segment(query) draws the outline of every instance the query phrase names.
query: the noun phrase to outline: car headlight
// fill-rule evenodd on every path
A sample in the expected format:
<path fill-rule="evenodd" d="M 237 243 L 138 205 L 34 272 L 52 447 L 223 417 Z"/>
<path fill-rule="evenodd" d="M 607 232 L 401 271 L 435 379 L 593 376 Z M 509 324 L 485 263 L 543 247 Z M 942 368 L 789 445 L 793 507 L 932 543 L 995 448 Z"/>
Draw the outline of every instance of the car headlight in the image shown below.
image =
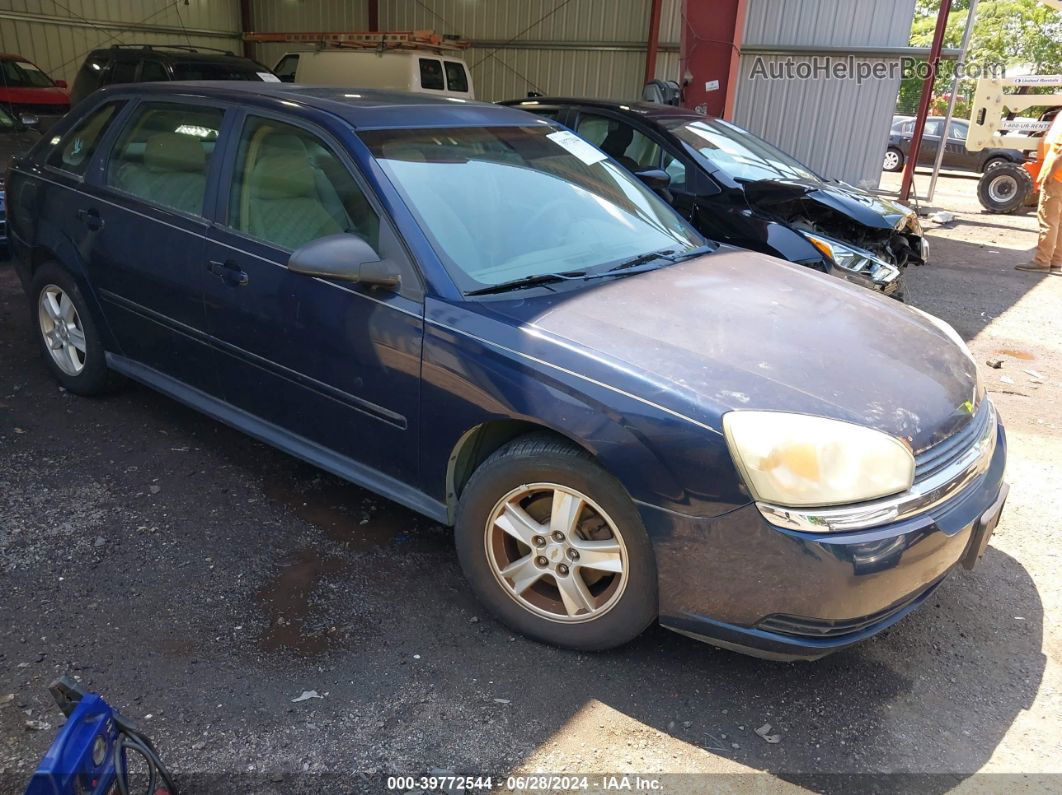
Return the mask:
<path fill-rule="evenodd" d="M 896 266 L 876 257 L 872 254 L 856 247 L 825 238 L 820 235 L 813 235 L 808 231 L 802 231 L 803 236 L 833 263 L 845 271 L 870 275 L 874 272 L 887 269 L 898 274 Z"/>
<path fill-rule="evenodd" d="M 839 420 L 781 412 L 736 410 L 723 415 L 723 427 L 730 451 L 755 500 L 790 507 L 820 507 L 861 502 L 905 491 L 912 486 L 916 462 L 910 448 L 900 440 L 883 432 Z"/>

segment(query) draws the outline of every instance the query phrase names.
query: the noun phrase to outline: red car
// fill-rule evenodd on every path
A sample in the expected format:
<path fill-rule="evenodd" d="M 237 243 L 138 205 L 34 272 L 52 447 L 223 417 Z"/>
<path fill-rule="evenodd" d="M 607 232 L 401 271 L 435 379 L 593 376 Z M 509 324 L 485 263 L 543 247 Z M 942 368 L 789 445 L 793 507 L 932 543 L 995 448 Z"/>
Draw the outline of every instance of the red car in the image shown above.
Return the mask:
<path fill-rule="evenodd" d="M 20 55 L 0 54 L 0 104 L 8 107 L 15 116 L 31 115 L 38 117 L 40 129 L 44 130 L 70 110 L 70 104 L 65 81 L 53 81 L 44 71 Z"/>

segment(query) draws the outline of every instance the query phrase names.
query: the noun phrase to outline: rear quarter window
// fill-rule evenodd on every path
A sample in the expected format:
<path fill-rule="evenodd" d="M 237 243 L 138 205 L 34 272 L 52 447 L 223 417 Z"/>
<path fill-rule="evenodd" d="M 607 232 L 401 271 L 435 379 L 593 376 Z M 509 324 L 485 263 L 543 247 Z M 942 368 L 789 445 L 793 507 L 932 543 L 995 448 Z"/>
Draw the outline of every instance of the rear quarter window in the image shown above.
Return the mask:
<path fill-rule="evenodd" d="M 78 122 L 58 143 L 47 158 L 47 165 L 78 176 L 83 176 L 93 155 L 108 127 L 115 117 L 124 102 L 111 102 L 103 105 Z"/>

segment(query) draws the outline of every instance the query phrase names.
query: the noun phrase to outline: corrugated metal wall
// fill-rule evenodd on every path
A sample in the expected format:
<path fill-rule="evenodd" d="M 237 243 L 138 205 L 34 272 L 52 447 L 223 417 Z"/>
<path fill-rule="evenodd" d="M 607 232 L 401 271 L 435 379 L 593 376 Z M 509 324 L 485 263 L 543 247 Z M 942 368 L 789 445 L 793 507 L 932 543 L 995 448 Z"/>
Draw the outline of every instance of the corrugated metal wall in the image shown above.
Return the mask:
<path fill-rule="evenodd" d="M 815 56 L 809 53 L 757 54 L 743 51 L 735 103 L 734 120 L 791 153 L 823 175 L 846 180 L 854 184 L 877 186 L 900 78 L 870 79 L 859 84 L 856 79 L 764 79 L 756 63 L 759 57 L 764 69 L 783 68 L 786 62 L 810 64 Z M 915 0 L 749 0 L 743 48 L 764 47 L 784 51 L 786 47 L 906 47 L 912 24 Z M 855 63 L 896 65 L 897 58 L 869 58 L 856 55 Z M 845 58 L 842 53 L 830 53 L 833 59 Z M 825 56 L 818 56 L 821 65 Z"/>
<path fill-rule="evenodd" d="M 0 51 L 21 54 L 41 67 L 54 79 L 72 81 L 86 54 L 93 48 L 121 43 L 183 44 L 239 50 L 239 0 L 188 0 L 137 0 L 0 0 Z"/>
<path fill-rule="evenodd" d="M 466 0 L 379 0 L 379 23 L 382 30 L 433 29 L 440 33 L 455 34 L 485 45 L 466 50 L 465 57 L 471 67 L 477 98 L 490 101 L 524 96 L 531 89 L 542 93 L 634 99 L 641 93 L 650 0 L 497 0 L 473 2 Z M 254 29 L 261 31 L 320 31 L 367 30 L 368 21 L 366 0 L 253 0 Z M 660 39 L 663 44 L 678 44 L 680 0 L 664 0 Z M 657 76 L 674 79 L 677 75 L 677 53 L 665 50 L 658 55 Z M 300 48 L 284 44 L 257 45 L 258 58 L 271 67 L 283 52 Z"/>

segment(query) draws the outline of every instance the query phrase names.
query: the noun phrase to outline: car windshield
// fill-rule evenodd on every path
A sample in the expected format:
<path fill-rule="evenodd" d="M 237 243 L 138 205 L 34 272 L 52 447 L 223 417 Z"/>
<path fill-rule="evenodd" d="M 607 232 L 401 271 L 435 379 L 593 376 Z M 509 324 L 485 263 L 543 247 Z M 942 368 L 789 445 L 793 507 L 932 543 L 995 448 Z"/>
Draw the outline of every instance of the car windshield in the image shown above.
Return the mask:
<path fill-rule="evenodd" d="M 193 81 L 204 80 L 230 80 L 263 81 L 262 73 L 269 74 L 268 70 L 263 66 L 241 61 L 227 62 L 198 61 L 196 62 L 178 62 L 173 64 L 173 79 Z"/>
<path fill-rule="evenodd" d="M 0 62 L 0 84 L 5 86 L 16 87 L 44 88 L 53 86 L 51 79 L 41 70 L 33 64 L 25 61 L 6 60 Z"/>
<path fill-rule="evenodd" d="M 669 127 L 670 132 L 695 150 L 712 164 L 735 179 L 754 180 L 771 180 L 788 179 L 821 181 L 820 177 L 798 161 L 770 144 L 745 130 L 721 120 L 704 118 L 690 123 L 679 120 Z"/>
<path fill-rule="evenodd" d="M 462 290 L 469 291 L 545 274 L 602 271 L 631 258 L 666 250 L 681 255 L 705 242 L 660 199 L 627 172 L 577 136 L 544 123 L 540 126 L 378 130 L 361 132 L 362 137 L 413 213 Z"/>

